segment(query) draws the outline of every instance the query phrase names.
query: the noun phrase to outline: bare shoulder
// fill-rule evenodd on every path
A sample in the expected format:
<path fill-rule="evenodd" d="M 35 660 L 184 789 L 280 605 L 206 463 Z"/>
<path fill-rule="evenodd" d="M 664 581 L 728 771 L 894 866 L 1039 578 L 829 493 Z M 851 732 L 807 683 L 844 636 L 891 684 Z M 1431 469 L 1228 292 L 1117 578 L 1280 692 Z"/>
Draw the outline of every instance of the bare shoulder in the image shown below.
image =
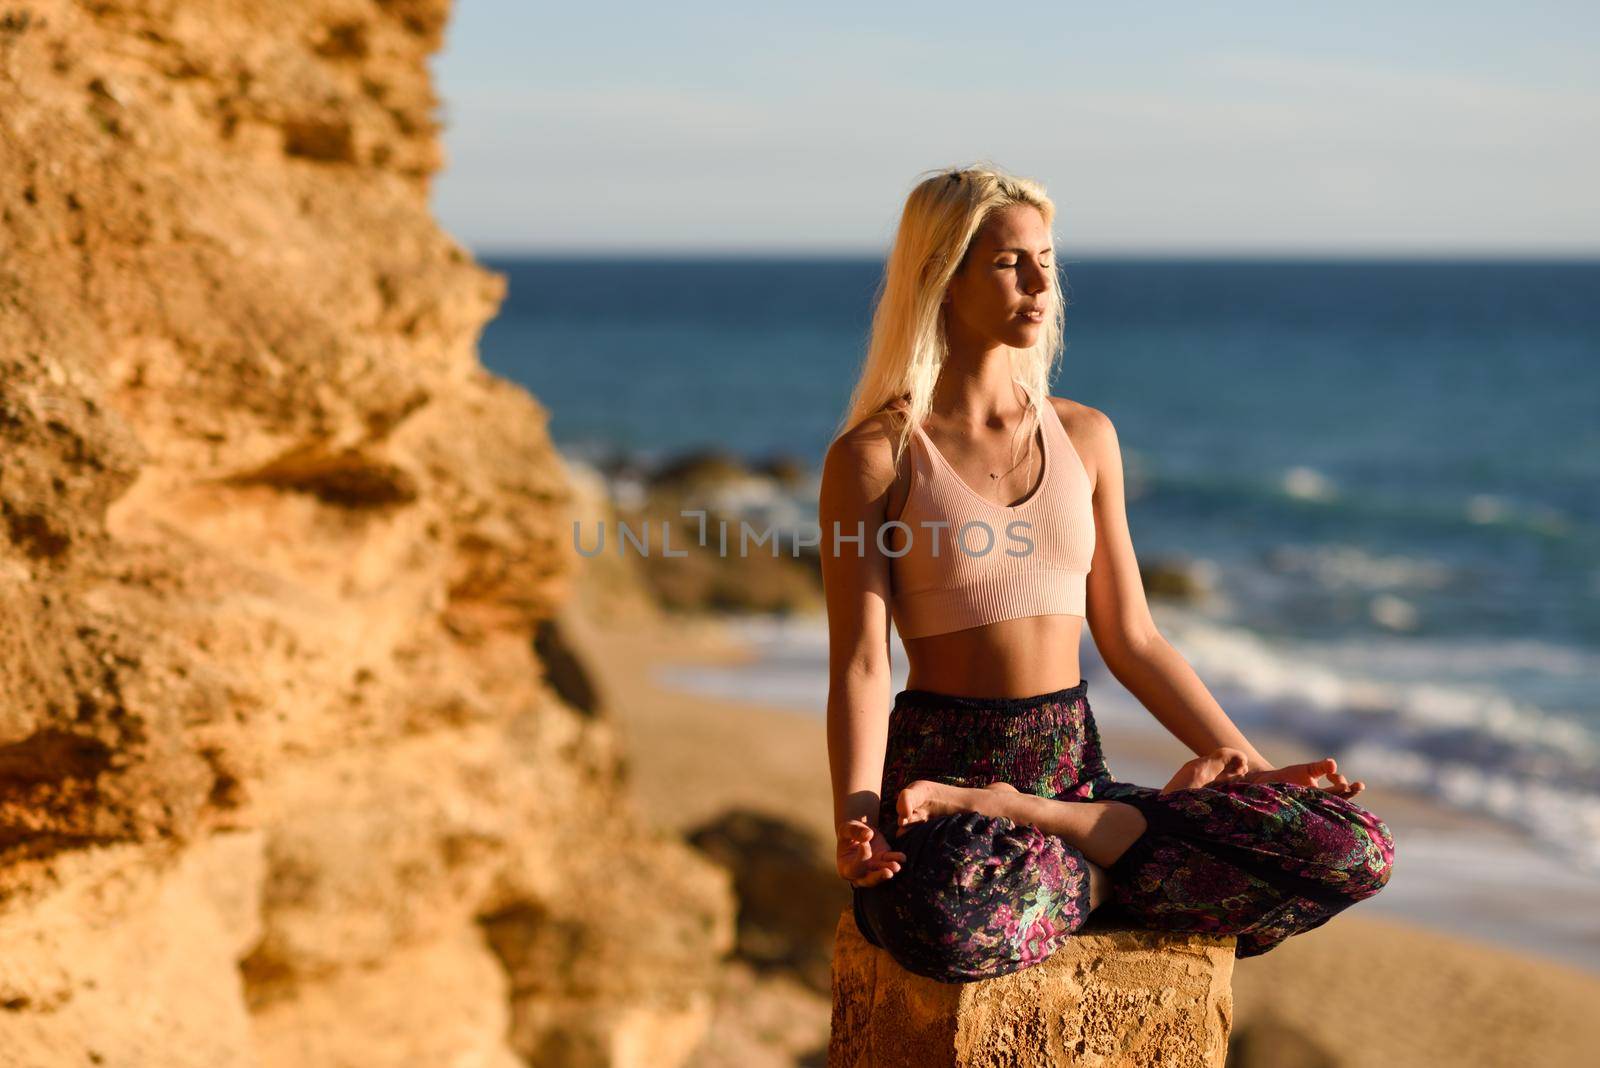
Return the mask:
<path fill-rule="evenodd" d="M 1109 416 L 1101 410 L 1068 398 L 1052 396 L 1049 399 L 1077 445 L 1080 436 L 1087 442 L 1096 438 L 1115 438 L 1115 429 Z"/>
<path fill-rule="evenodd" d="M 1098 482 L 1098 472 L 1117 462 L 1120 454 L 1116 431 L 1111 419 L 1103 410 L 1063 397 L 1049 397 L 1093 481 Z"/>
<path fill-rule="evenodd" d="M 878 497 L 896 480 L 894 450 L 902 419 L 897 410 L 882 410 L 868 417 L 836 438 L 828 447 L 823 466 L 824 493 L 841 493 L 846 496 L 870 499 Z"/>

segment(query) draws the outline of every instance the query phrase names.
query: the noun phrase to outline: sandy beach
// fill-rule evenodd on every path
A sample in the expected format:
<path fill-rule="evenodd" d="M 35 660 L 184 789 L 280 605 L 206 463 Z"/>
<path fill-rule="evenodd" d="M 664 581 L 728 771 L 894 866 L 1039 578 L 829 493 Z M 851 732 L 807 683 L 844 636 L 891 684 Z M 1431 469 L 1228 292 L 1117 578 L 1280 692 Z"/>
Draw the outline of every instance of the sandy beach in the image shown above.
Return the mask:
<path fill-rule="evenodd" d="M 1600 915 L 1600 890 L 1503 827 L 1370 782 L 1361 802 L 1387 820 L 1399 843 L 1394 878 L 1382 894 L 1261 957 L 1238 961 L 1235 973 L 1234 1063 L 1337 1065 L 1511 1065 L 1584 1063 L 1600 1040 L 1600 1025 L 1588 1008 L 1600 1001 L 1595 918 Z M 782 670 L 734 628 L 704 623 L 607 627 L 603 636 L 605 662 L 629 667 L 600 673 L 605 700 L 629 752 L 630 787 L 641 810 L 662 827 L 685 833 L 733 809 L 783 818 L 815 837 L 819 864 L 832 869 L 831 801 L 823 718 L 777 702 L 740 699 L 738 680 L 757 670 Z M 696 1064 L 814 1064 L 827 1041 L 827 996 L 783 974 L 759 973 L 733 960 L 726 971 L 716 1020 Z M 1090 690 L 1110 762 L 1117 776 L 1134 781 L 1164 779 L 1187 755 L 1180 742 L 1138 722 L 1144 711 L 1108 677 L 1091 678 Z M 1313 756 L 1290 739 L 1252 734 L 1252 740 L 1281 764 Z M 600 649 L 601 635 L 580 618 L 573 626 L 579 644 Z M 736 692 L 714 695 L 686 688 L 683 679 L 699 679 L 699 691 L 721 684 Z M 848 904 L 848 886 L 839 882 L 838 907 Z"/>

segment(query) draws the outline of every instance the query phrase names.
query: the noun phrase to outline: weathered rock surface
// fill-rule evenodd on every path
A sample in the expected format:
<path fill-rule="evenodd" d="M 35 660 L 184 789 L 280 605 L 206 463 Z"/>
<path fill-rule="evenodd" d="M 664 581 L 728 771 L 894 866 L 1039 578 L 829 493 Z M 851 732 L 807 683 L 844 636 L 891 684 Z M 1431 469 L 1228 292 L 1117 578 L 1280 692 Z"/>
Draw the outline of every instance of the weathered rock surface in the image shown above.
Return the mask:
<path fill-rule="evenodd" d="M 11 1065 L 336 1065 L 673 1064 L 703 1029 L 711 971 L 734 938 L 728 875 L 669 837 L 645 831 L 624 800 L 616 735 L 560 633 L 577 558 L 569 538 L 576 499 L 535 399 L 480 367 L 475 340 L 504 295 L 504 278 L 480 268 L 428 215 L 428 178 L 442 162 L 426 59 L 442 42 L 445 0 L 291 0 L 262 6 L 214 0 L 36 0 L 0 10 L 0 552 L 0 1048 Z"/>
<path fill-rule="evenodd" d="M 830 1068 L 933 1068 L 983 1066 L 1015 1068 L 1059 1068 L 1063 1066 L 1193 1068 L 1222 1068 L 1234 1009 L 1230 986 L 1235 954 L 1232 936 L 1178 935 L 1131 929 L 1083 930 L 1042 962 L 1007 976 L 973 983 L 945 984 L 904 971 L 886 952 L 865 941 L 847 909 L 839 919 L 836 939 Z"/>

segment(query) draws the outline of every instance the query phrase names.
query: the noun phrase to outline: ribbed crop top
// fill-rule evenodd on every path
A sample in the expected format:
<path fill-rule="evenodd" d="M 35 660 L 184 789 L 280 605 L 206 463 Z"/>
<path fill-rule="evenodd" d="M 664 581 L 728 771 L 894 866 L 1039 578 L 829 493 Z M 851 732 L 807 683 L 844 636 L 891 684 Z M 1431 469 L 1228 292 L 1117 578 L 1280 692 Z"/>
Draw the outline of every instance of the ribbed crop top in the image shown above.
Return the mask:
<path fill-rule="evenodd" d="M 1046 400 L 1038 421 L 1042 434 L 1043 475 L 1030 496 L 1011 507 L 987 500 L 970 488 L 938 450 L 921 426 L 914 427 L 909 452 L 912 467 L 911 486 L 900 516 L 899 556 L 891 558 L 891 614 L 901 639 L 929 636 L 1014 618 L 1051 614 L 1085 615 L 1086 579 L 1095 544 L 1090 477 L 1052 403 Z"/>

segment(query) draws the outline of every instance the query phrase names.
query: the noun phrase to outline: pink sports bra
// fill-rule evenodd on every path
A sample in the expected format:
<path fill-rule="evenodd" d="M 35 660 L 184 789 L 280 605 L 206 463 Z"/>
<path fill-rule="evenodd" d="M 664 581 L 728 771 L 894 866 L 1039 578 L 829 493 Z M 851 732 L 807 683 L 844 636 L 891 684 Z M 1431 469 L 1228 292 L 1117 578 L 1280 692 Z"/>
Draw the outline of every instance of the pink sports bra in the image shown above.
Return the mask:
<path fill-rule="evenodd" d="M 1042 431 L 1043 475 L 1031 495 L 1011 507 L 986 500 L 968 486 L 938 450 L 921 426 L 915 427 L 908 451 L 912 462 L 911 488 L 898 522 L 903 525 L 891 559 L 891 614 L 902 639 L 946 633 L 1007 619 L 1050 614 L 1085 615 L 1086 580 L 1095 544 L 1091 484 L 1086 470 L 1053 404 L 1046 401 L 1038 422 Z"/>

